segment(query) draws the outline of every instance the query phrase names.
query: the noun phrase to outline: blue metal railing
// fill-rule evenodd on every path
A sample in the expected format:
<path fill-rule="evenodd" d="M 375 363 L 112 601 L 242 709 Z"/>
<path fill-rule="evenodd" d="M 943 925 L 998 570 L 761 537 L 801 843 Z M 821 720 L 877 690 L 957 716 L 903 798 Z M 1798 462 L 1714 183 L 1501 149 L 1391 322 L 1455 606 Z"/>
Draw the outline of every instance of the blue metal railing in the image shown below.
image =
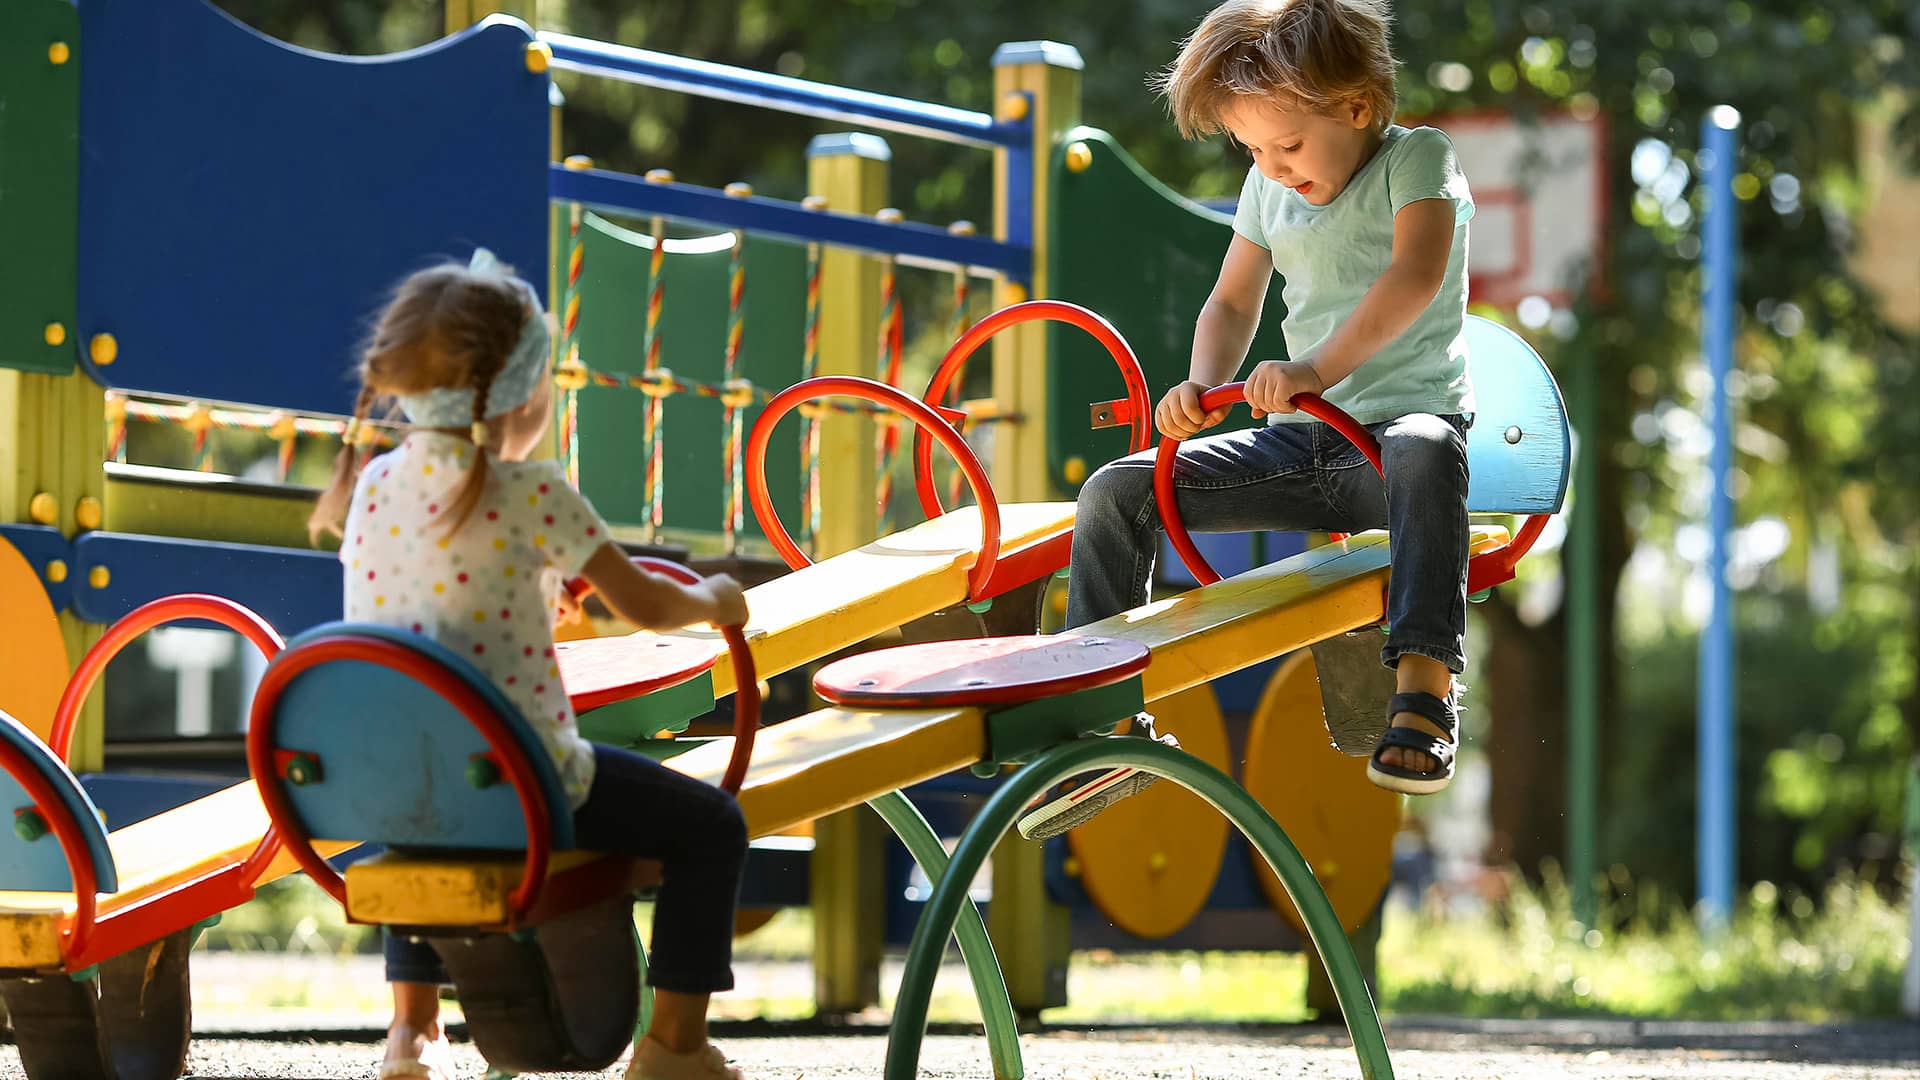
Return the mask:
<path fill-rule="evenodd" d="M 554 200 L 579 203 L 607 211 L 640 216 L 660 216 L 803 241 L 813 241 L 896 256 L 906 263 L 944 269 L 965 267 L 1002 273 L 1024 281 L 1032 271 L 1030 247 L 981 237 L 958 236 L 936 227 L 912 222 L 886 223 L 870 217 L 810 209 L 789 201 L 756 196 L 730 196 L 719 190 L 681 183 L 651 181 L 620 172 L 550 166 L 549 195 Z"/>
<path fill-rule="evenodd" d="M 551 48 L 555 67 L 664 89 L 980 147 L 1026 148 L 1031 145 L 1031 121 L 1003 122 L 988 114 L 767 73 L 544 31 L 537 36 Z"/>
<path fill-rule="evenodd" d="M 1004 149 L 1009 153 L 1008 240 L 953 235 L 942 228 L 910 222 L 888 223 L 849 214 L 810 209 L 791 201 L 759 197 L 733 197 L 714 189 L 670 182 L 655 182 L 619 172 L 552 166 L 549 179 L 549 198 L 631 215 L 665 217 L 896 256 L 904 263 L 938 269 L 965 268 L 998 273 L 1021 283 L 1032 277 L 1029 195 L 1033 130 L 1030 119 L 1002 122 L 989 114 L 776 75 L 563 34 L 543 32 L 537 36 L 551 49 L 555 68 L 802 115 L 833 119 L 965 145 Z"/>

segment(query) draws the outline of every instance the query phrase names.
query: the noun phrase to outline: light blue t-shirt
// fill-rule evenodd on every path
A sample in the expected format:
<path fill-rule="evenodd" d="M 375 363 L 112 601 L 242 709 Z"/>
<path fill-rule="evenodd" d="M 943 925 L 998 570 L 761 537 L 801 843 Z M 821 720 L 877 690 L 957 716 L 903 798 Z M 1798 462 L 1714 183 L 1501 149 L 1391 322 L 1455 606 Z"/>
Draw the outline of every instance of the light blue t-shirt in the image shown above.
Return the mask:
<path fill-rule="evenodd" d="M 1324 396 L 1366 425 L 1413 413 L 1470 414 L 1474 409 L 1463 330 L 1466 301 L 1467 224 L 1475 208 L 1451 141 L 1437 128 L 1393 126 L 1386 129 L 1383 144 L 1331 203 L 1321 207 L 1251 168 L 1232 223 L 1236 232 L 1271 252 L 1274 269 L 1283 278 L 1284 334 L 1291 359 L 1310 360 L 1354 310 L 1392 260 L 1395 215 L 1409 203 L 1434 197 L 1453 203 L 1455 224 L 1445 277 L 1437 295 L 1412 324 Z M 1306 413 L 1273 414 L 1269 422 L 1310 422 Z"/>

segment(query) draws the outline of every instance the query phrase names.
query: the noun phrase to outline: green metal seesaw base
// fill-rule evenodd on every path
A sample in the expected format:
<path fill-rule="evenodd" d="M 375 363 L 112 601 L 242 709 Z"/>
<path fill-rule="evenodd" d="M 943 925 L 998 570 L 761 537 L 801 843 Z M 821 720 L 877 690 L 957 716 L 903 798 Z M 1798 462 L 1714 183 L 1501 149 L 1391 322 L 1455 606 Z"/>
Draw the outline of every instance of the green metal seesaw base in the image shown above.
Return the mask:
<path fill-rule="evenodd" d="M 932 986 L 948 936 L 959 933 L 965 951 L 966 930 L 956 924 L 965 909 L 976 927 L 980 918 L 967 896 L 972 880 L 999 841 L 1030 802 L 1053 785 L 1079 773 L 1119 765 L 1132 766 L 1182 785 L 1222 812 L 1272 867 L 1306 923 L 1309 938 L 1329 975 L 1365 1080 L 1391 1080 L 1393 1074 L 1383 1032 L 1357 959 L 1334 910 L 1307 863 L 1271 815 L 1227 775 L 1189 754 L 1140 737 L 1103 737 L 1075 741 L 1045 751 L 1001 785 L 963 835 L 944 873 L 936 874 L 926 860 L 920 860 L 935 884 L 912 940 L 891 1027 L 885 1070 L 886 1080 L 914 1080 L 925 1034 Z M 982 999 L 990 1039 L 996 1029 L 986 1002 L 981 967 L 968 952 L 968 965 Z M 1001 1072 L 1001 1047 L 995 1043 L 996 1076 L 1019 1076 Z M 998 1000 L 1007 1000 L 1003 982 Z M 1012 1037 L 1010 1014 L 1006 1032 Z"/>

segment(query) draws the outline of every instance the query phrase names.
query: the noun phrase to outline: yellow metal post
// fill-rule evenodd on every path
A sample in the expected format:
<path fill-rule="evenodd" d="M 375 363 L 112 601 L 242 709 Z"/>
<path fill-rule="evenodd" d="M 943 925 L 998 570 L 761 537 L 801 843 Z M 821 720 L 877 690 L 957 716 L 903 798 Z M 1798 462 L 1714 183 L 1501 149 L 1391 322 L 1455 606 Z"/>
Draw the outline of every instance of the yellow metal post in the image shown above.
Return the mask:
<path fill-rule="evenodd" d="M 70 537 L 87 528 L 98 528 L 105 491 L 102 451 L 105 444 L 104 390 L 89 378 L 77 372 L 61 376 L 0 370 L 0 522 L 50 525 Z M 79 718 L 71 758 L 76 771 L 98 770 L 103 756 L 103 693 L 94 693 Z M 81 620 L 69 611 L 61 614 L 60 623 L 70 665 L 97 641 L 103 628 Z M 73 580 L 75 591 L 92 587 L 84 580 Z M 83 500 L 89 500 L 87 512 L 79 512 Z"/>
<path fill-rule="evenodd" d="M 1047 236 L 1051 198 L 1049 179 L 1053 147 L 1062 135 L 1081 121 L 1082 58 L 1073 46 L 1047 41 L 1004 43 L 994 54 L 996 111 L 1004 119 L 1032 118 L 1033 140 L 1026 178 L 1013 175 L 1023 161 L 1005 150 L 995 150 L 995 235 L 1006 240 L 1013 217 L 1008 199 L 1022 178 L 1030 184 L 1029 215 L 1033 256 L 1032 297 L 1047 297 Z M 1009 834 L 993 857 L 994 902 L 989 907 L 989 931 L 1004 966 L 1014 1007 L 1026 1015 L 1065 1004 L 1070 925 L 1066 909 L 1048 898 L 1044 880 L 1043 846 Z M 1054 497 L 1047 464 L 1045 324 L 1036 322 L 1011 328 L 994 338 L 993 388 L 997 409 L 1021 419 L 995 429 L 992 466 L 995 491 L 1006 502 L 1042 501 Z M 996 308 L 1030 297 L 1011 285 L 996 300 Z"/>
<path fill-rule="evenodd" d="M 875 538 L 876 475 L 863 464 L 872 460 L 876 424 L 863 413 L 829 413 L 821 418 L 820 493 L 822 523 L 814 558 L 826 558 L 853 549 Z M 872 375 L 870 358 L 880 325 L 880 268 L 875 259 L 846 248 L 826 247 L 821 255 L 817 374 Z M 830 134 L 815 137 L 809 145 L 809 191 L 825 201 L 825 210 L 871 216 L 886 205 L 891 150 L 882 138 L 865 134 Z"/>
<path fill-rule="evenodd" d="M 1081 119 L 1081 57 L 1074 47 L 1052 41 L 1005 43 L 994 54 L 996 111 L 1004 119 L 1032 118 L 1034 135 L 1029 164 L 1031 240 L 1034 261 L 1031 297 L 1048 296 L 1047 243 L 1051 201 L 1049 169 L 1054 144 Z M 993 392 L 1001 411 L 1020 416 L 1020 422 L 1000 425 L 994 432 L 993 475 L 996 492 L 1004 502 L 1041 501 L 1053 497 L 1047 468 L 1045 323 L 1034 322 L 1008 329 L 993 340 Z M 1011 172 L 1021 161 L 1006 150 L 995 150 L 995 236 L 1007 240 L 1010 220 L 1009 194 L 1018 187 Z M 1007 285 L 995 300 L 995 308 L 1030 297 L 1017 287 Z"/>
<path fill-rule="evenodd" d="M 884 898 L 882 873 L 885 829 L 877 816 L 860 806 L 817 821 L 810 875 L 815 934 L 814 961 L 817 1009 L 823 1013 L 850 1013 L 878 1004 Z M 864 414 L 826 413 L 820 422 L 820 527 L 814 558 L 824 558 L 857 548 L 875 538 L 876 477 L 871 467 L 876 424 Z M 828 247 L 821 253 L 817 374 L 870 375 L 869 360 L 880 322 L 879 269 L 875 259 L 847 249 Z M 870 216 L 886 205 L 891 150 L 883 139 L 869 134 L 831 134 L 815 137 L 809 145 L 809 190 L 832 211 Z M 790 424 L 780 437 L 799 439 L 804 425 Z"/>
<path fill-rule="evenodd" d="M 445 28 L 447 34 L 452 34 L 475 24 L 491 14 L 498 13 L 512 15 L 521 19 L 531 26 L 537 26 L 538 0 L 445 0 Z"/>

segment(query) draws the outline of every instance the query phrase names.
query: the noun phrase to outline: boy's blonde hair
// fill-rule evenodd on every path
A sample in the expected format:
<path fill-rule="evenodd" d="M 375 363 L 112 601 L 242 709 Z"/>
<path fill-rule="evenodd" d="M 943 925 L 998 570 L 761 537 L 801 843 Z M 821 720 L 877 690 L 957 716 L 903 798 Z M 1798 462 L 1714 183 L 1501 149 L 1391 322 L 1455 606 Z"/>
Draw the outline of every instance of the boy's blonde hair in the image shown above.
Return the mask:
<path fill-rule="evenodd" d="M 1155 90 L 1167 97 L 1173 118 L 1183 136 L 1190 139 L 1223 131 L 1222 112 L 1242 97 L 1266 98 L 1325 112 L 1356 98 L 1370 105 L 1375 130 L 1384 129 L 1395 113 L 1395 62 L 1387 37 L 1391 14 L 1386 0 L 1227 0 L 1209 12 L 1183 44 L 1175 62 L 1151 81 Z"/>

